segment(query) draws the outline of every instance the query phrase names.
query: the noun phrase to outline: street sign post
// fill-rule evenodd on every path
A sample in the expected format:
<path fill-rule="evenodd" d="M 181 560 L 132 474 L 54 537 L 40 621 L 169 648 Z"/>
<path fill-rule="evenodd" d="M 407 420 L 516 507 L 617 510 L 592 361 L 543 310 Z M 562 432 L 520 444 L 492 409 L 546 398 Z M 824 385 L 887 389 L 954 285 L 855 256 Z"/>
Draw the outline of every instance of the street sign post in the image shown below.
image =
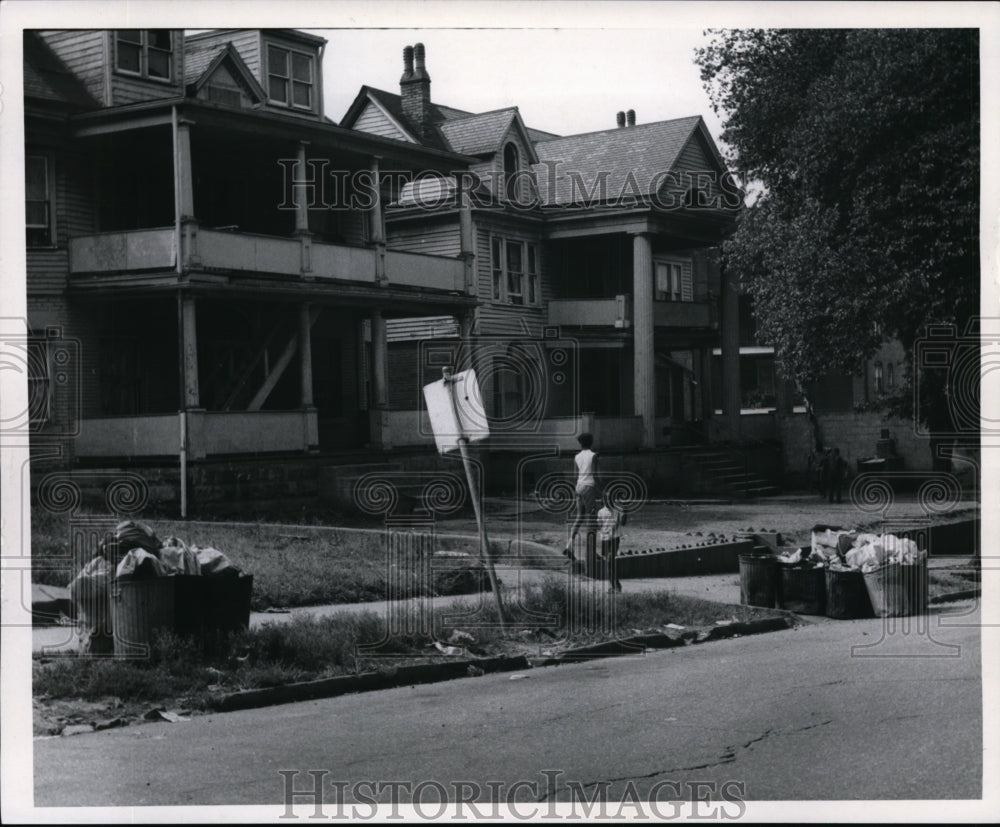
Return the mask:
<path fill-rule="evenodd" d="M 425 386 L 423 390 L 429 418 L 439 452 L 443 455 L 458 448 L 461 456 L 479 532 L 480 558 L 487 572 L 496 602 L 501 631 L 506 632 L 506 619 L 499 587 L 490 553 L 484 518 L 482 513 L 478 486 L 474 477 L 468 450 L 470 440 L 482 440 L 490 435 L 475 373 L 472 369 L 453 375 L 451 367 L 443 367 L 443 379 Z"/>

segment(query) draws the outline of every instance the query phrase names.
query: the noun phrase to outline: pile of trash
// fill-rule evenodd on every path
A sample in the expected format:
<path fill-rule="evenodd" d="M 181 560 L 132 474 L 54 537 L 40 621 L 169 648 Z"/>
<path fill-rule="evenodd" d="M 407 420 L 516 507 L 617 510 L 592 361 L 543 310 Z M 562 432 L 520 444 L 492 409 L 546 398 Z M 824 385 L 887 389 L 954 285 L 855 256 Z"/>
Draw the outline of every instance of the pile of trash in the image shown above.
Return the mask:
<path fill-rule="evenodd" d="M 921 550 L 915 541 L 888 533 L 880 535 L 817 525 L 812 532 L 811 548 L 804 547 L 778 553 L 777 558 L 779 563 L 804 567 L 820 568 L 827 567 L 840 571 L 853 571 L 870 572 L 888 564 L 914 565 L 923 561 L 927 558 L 927 550 Z"/>
<path fill-rule="evenodd" d="M 110 605 L 110 586 L 113 581 L 144 579 L 177 575 L 196 575 L 238 577 L 243 573 L 223 552 L 211 547 L 188 546 L 183 540 L 171 536 L 162 542 L 148 526 L 131 520 L 118 523 L 114 531 L 108 532 L 98 545 L 96 555 L 85 564 L 69 586 L 70 597 L 76 609 L 82 648 L 92 654 L 104 654 L 113 651 Z"/>

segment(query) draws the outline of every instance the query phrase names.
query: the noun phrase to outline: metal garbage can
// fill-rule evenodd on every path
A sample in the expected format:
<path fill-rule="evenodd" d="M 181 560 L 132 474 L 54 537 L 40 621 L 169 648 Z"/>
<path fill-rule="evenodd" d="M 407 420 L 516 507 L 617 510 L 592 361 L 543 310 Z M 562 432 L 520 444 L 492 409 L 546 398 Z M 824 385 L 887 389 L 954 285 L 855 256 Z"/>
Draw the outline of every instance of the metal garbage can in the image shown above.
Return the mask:
<path fill-rule="evenodd" d="M 780 565 L 780 587 L 781 591 L 780 608 L 800 614 L 817 615 L 825 614 L 826 592 L 824 568 L 820 567 L 793 565 Z"/>
<path fill-rule="evenodd" d="M 776 600 L 777 557 L 769 552 L 755 552 L 739 555 L 741 603 L 745 605 L 774 608 Z"/>
<path fill-rule="evenodd" d="M 928 602 L 928 585 L 927 562 L 925 557 L 917 562 L 907 565 L 892 563 L 884 565 L 870 572 L 864 572 L 864 579 L 875 615 L 882 617 L 894 617 L 926 613 Z"/>
<path fill-rule="evenodd" d="M 858 570 L 843 570 L 826 567 L 826 615 L 831 618 L 842 619 L 869 618 L 875 616 L 863 574 Z"/>
<path fill-rule="evenodd" d="M 168 631 L 185 638 L 193 638 L 204 653 L 213 654 L 222 651 L 232 633 L 248 628 L 253 579 L 252 575 L 176 575 L 143 579 L 121 579 L 113 582 L 111 594 L 112 620 L 115 656 L 122 658 L 147 658 L 157 632 Z"/>

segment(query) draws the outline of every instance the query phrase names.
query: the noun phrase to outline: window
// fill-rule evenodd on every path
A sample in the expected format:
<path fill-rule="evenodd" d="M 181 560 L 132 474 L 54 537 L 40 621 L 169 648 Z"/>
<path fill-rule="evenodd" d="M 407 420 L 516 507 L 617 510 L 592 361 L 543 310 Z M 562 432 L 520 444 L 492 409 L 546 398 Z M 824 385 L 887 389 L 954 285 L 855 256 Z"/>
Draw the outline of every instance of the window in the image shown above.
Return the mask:
<path fill-rule="evenodd" d="M 131 73 L 155 79 L 171 80 L 172 34 L 170 30 L 159 29 L 157 30 L 117 30 L 116 35 L 116 67 L 119 72 Z"/>
<path fill-rule="evenodd" d="M 895 389 L 894 363 L 887 363 L 886 368 L 886 384 L 889 389 Z"/>
<path fill-rule="evenodd" d="M 39 427 L 48 422 L 51 417 L 52 397 L 51 379 L 52 369 L 51 356 L 45 336 L 40 333 L 31 333 L 27 341 L 29 427 Z"/>
<path fill-rule="evenodd" d="M 876 393 L 884 393 L 884 386 L 883 367 L 881 362 L 875 362 L 873 367 L 874 371 L 874 384 Z"/>
<path fill-rule="evenodd" d="M 534 245 L 527 245 L 528 259 L 528 269 L 527 273 L 528 283 L 528 303 L 533 305 L 538 302 L 538 266 L 536 249 Z"/>
<path fill-rule="evenodd" d="M 42 155 L 29 155 L 25 157 L 26 193 L 26 243 L 28 247 L 51 246 L 54 242 L 52 228 L 51 189 L 48 158 Z"/>
<path fill-rule="evenodd" d="M 503 268 L 502 245 L 501 239 L 494 237 L 492 240 L 492 299 L 495 301 L 501 301 L 502 297 Z"/>
<path fill-rule="evenodd" d="M 267 52 L 268 60 L 268 95 L 271 102 L 302 109 L 313 110 L 313 57 L 308 54 L 269 44 Z"/>
<path fill-rule="evenodd" d="M 520 241 L 493 237 L 491 242 L 492 264 L 492 280 L 491 284 L 493 301 L 502 302 L 516 305 L 537 304 L 539 298 L 538 275 L 538 257 L 536 245 Z"/>
<path fill-rule="evenodd" d="M 675 261 L 657 261 L 656 266 L 656 301 L 691 301 L 691 281 L 690 270 L 685 271 L 684 265 Z"/>
<path fill-rule="evenodd" d="M 512 143 L 507 143 L 504 148 L 503 154 L 504 188 L 507 200 L 510 201 L 518 201 L 518 178 L 517 174 L 519 167 L 519 155 L 517 147 Z"/>
<path fill-rule="evenodd" d="M 523 256 L 523 247 L 521 242 L 513 241 L 506 241 L 506 250 L 507 292 L 507 301 L 512 304 L 524 304 L 524 279 Z"/>

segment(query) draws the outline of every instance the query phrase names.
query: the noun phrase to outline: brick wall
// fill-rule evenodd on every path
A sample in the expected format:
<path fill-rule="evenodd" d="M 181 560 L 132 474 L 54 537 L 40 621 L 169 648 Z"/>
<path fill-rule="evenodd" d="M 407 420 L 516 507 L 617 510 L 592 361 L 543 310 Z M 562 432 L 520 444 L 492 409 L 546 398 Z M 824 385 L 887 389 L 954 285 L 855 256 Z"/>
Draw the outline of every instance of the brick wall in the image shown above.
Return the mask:
<path fill-rule="evenodd" d="M 874 457 L 876 453 L 876 443 L 883 429 L 888 429 L 890 438 L 895 440 L 896 453 L 903 458 L 905 470 L 930 470 L 932 464 L 928 439 L 915 435 L 912 423 L 871 412 L 861 413 L 821 413 L 817 415 L 821 438 L 825 446 L 836 446 L 852 468 L 856 470 L 857 460 Z M 781 418 L 780 427 L 785 453 L 787 473 L 792 476 L 805 473 L 809 455 L 813 447 L 812 433 L 808 418 L 804 413 Z"/>

